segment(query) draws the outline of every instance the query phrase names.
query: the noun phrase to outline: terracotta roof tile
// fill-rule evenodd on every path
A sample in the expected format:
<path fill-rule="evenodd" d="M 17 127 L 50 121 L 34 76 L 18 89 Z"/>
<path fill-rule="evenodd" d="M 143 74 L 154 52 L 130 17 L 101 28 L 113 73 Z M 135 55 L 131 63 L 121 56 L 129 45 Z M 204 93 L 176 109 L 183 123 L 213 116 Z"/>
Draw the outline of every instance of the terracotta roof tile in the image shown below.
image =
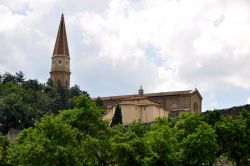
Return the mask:
<path fill-rule="evenodd" d="M 143 94 L 142 98 L 143 97 L 150 97 L 165 96 L 179 95 L 183 95 L 192 94 L 196 92 L 198 92 L 198 90 L 187 90 L 183 91 L 177 91 L 165 92 L 153 93 L 149 93 Z M 125 99 L 133 97 L 139 97 L 138 94 L 132 94 L 134 95 L 129 95 L 113 96 L 101 97 L 102 100 L 111 100 L 115 99 L 115 100 L 119 99 L 123 100 L 121 99 Z M 95 100 L 95 98 L 92 99 Z"/>
<path fill-rule="evenodd" d="M 64 15 L 62 14 L 60 23 L 58 31 L 56 40 L 54 49 L 53 54 L 53 56 L 58 55 L 65 55 L 69 56 L 68 44 L 67 39 L 65 24 L 64 19 Z"/>

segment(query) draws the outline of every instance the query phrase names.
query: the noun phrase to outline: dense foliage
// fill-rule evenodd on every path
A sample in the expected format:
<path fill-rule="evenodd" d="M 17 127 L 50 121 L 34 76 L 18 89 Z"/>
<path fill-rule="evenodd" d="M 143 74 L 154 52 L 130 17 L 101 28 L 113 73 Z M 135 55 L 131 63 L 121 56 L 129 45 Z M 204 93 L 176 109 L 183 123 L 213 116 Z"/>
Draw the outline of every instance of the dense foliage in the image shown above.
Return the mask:
<path fill-rule="evenodd" d="M 9 127 L 17 127 L 23 129 L 16 140 L 10 143 L 5 136 L 0 135 L 0 165 L 104 165 L 119 165 L 123 166 L 128 165 L 166 165 L 170 166 L 181 165 L 189 166 L 212 165 L 220 157 L 233 161 L 237 166 L 244 165 L 250 165 L 250 113 L 243 110 L 240 116 L 221 116 L 220 112 L 216 111 L 211 111 L 201 114 L 182 114 L 180 118 L 175 120 L 172 119 L 160 118 L 151 124 L 144 124 L 140 122 L 135 122 L 127 126 L 119 124 L 109 127 L 109 122 L 103 120 L 104 111 L 101 102 L 94 102 L 90 100 L 86 93 L 80 90 L 78 86 L 75 86 L 68 91 L 49 85 L 49 83 L 45 85 L 40 84 L 35 80 L 27 80 L 19 78 L 21 74 L 20 73 L 13 76 L 1 76 L 0 92 L 1 96 L 0 101 L 1 122 Z M 60 104 L 64 104 L 63 108 Z"/>
<path fill-rule="evenodd" d="M 244 112 L 238 117 L 219 117 L 215 116 L 214 112 L 209 112 L 201 115 L 183 114 L 180 119 L 174 122 L 170 120 L 162 118 L 158 119 L 155 123 L 146 125 L 139 122 L 135 122 L 127 126 L 120 125 L 110 128 L 108 122 L 102 120 L 103 110 L 85 96 L 80 96 L 74 99 L 75 108 L 62 111 L 57 115 L 47 115 L 35 123 L 34 127 L 23 130 L 15 142 L 10 144 L 1 136 L 2 143 L 0 144 L 1 158 L 6 165 L 168 165 L 172 166 L 179 165 L 212 165 L 220 155 L 233 161 L 239 165 L 249 165 L 250 153 L 249 149 L 250 145 L 249 137 L 250 133 L 250 113 Z M 210 120 L 215 117 L 216 121 Z"/>
<path fill-rule="evenodd" d="M 56 87 L 51 85 L 49 80 L 47 84 L 42 84 L 35 80 L 31 80 L 33 79 L 26 80 L 22 72 L 19 72 L 14 75 L 7 73 L 0 75 L 0 125 L 1 123 L 0 132 L 6 133 L 9 128 L 21 129 L 31 127 L 36 120 L 40 119 L 43 115 L 51 113 L 57 114 L 59 110 L 73 108 L 73 97 L 81 95 L 89 95 L 85 92 L 80 90 L 79 86 L 75 85 L 69 89 L 66 89 L 61 86 Z"/>

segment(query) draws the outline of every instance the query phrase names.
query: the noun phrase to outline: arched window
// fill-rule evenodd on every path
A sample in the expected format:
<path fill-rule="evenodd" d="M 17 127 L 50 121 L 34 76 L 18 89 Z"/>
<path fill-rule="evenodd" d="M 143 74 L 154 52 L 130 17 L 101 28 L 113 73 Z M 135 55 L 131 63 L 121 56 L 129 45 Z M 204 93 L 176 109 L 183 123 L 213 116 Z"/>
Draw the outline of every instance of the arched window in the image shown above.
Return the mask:
<path fill-rule="evenodd" d="M 195 102 L 193 108 L 195 113 L 198 113 L 198 104 L 196 103 Z"/>

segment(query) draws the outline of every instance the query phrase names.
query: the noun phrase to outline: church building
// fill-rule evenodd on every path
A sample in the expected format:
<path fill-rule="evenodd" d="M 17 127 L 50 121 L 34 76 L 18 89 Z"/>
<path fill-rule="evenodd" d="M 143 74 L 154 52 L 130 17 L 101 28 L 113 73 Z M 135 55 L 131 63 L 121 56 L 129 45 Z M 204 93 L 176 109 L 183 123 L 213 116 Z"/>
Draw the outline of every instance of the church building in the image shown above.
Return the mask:
<path fill-rule="evenodd" d="M 143 122 L 144 123 L 149 123 L 154 122 L 156 118 L 161 117 L 166 117 L 166 119 L 169 115 L 168 116 L 169 111 L 163 108 L 160 103 L 157 102 L 146 97 L 140 96 L 136 97 L 132 97 L 123 99 L 119 103 L 120 109 L 121 107 L 122 117 L 122 121 L 124 125 L 126 125 L 139 120 Z M 106 114 L 104 115 L 104 119 L 112 121 L 116 108 L 116 104 L 112 106 L 108 106 L 106 110 Z"/>
<path fill-rule="evenodd" d="M 192 90 L 176 91 L 169 92 L 149 93 L 144 93 L 142 87 L 138 90 L 138 94 L 127 95 L 113 96 L 101 97 L 101 101 L 102 100 L 106 109 L 106 114 L 104 115 L 104 119 L 112 120 L 113 115 L 114 117 L 115 108 L 118 104 L 120 105 L 124 124 L 128 124 L 134 121 L 140 120 L 145 123 L 149 123 L 154 121 L 158 117 L 166 117 L 170 116 L 174 118 L 179 117 L 180 113 L 184 112 L 197 113 L 201 113 L 202 103 L 202 97 L 197 89 Z M 70 88 L 70 56 L 68 46 L 65 24 L 64 19 L 64 15 L 62 14 L 58 31 L 53 53 L 52 58 L 51 65 L 50 78 L 55 86 L 61 85 L 66 88 Z"/>
<path fill-rule="evenodd" d="M 165 117 L 169 116 L 173 118 L 178 118 L 180 114 L 184 112 L 197 113 L 201 113 L 202 105 L 202 97 L 197 89 L 192 90 L 176 91 L 166 92 L 152 93 L 148 93 L 144 94 L 142 87 L 138 90 L 138 94 L 115 96 L 100 97 L 104 105 L 107 109 L 107 113 L 103 118 L 105 119 L 111 120 L 114 114 L 115 107 L 118 103 L 121 107 L 121 110 L 123 118 L 123 123 L 126 124 L 130 123 L 133 121 L 140 120 L 145 123 L 149 123 L 153 121 L 158 117 Z"/>

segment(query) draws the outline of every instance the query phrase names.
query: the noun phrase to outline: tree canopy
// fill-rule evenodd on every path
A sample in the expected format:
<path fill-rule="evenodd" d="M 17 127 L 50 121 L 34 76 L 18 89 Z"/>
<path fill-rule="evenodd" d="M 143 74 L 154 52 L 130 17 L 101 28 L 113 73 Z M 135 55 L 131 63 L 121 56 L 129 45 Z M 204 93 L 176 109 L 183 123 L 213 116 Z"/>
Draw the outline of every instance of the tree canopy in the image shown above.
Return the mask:
<path fill-rule="evenodd" d="M 59 86 L 55 87 L 48 83 L 42 84 L 35 80 L 26 80 L 23 73 L 19 72 L 14 75 L 7 73 L 0 75 L 0 120 L 2 133 L 6 133 L 5 131 L 10 128 L 17 128 L 22 130 L 16 140 L 9 142 L 6 136 L 0 135 L 0 165 L 84 165 L 154 165 L 185 165 L 189 166 L 210 165 L 214 164 L 220 156 L 234 162 L 238 166 L 243 165 L 250 165 L 250 113 L 244 110 L 240 116 L 223 116 L 217 111 L 211 111 L 201 114 L 197 114 L 183 113 L 179 119 L 163 118 L 158 118 L 154 123 L 148 124 L 144 124 L 140 121 L 124 126 L 122 122 L 121 108 L 117 105 L 115 115 L 112 121 L 112 127 L 109 126 L 110 122 L 103 120 L 104 109 L 99 101 L 97 102 L 92 101 L 87 93 L 83 91 L 76 85 L 67 90 Z"/>
<path fill-rule="evenodd" d="M 26 80 L 22 72 L 18 72 L 14 75 L 7 73 L 0 75 L 0 123 L 2 126 L 0 130 L 1 132 L 6 133 L 9 128 L 21 129 L 26 128 L 33 126 L 34 122 L 39 119 L 43 116 L 51 113 L 58 114 L 59 110 L 69 109 L 74 107 L 73 98 L 80 95 L 84 95 L 89 96 L 85 91 L 80 90 L 79 86 L 75 85 L 69 89 L 65 89 L 64 87 L 60 86 L 55 87 L 48 83 L 44 84 L 40 83 L 34 79 L 30 79 Z"/>

